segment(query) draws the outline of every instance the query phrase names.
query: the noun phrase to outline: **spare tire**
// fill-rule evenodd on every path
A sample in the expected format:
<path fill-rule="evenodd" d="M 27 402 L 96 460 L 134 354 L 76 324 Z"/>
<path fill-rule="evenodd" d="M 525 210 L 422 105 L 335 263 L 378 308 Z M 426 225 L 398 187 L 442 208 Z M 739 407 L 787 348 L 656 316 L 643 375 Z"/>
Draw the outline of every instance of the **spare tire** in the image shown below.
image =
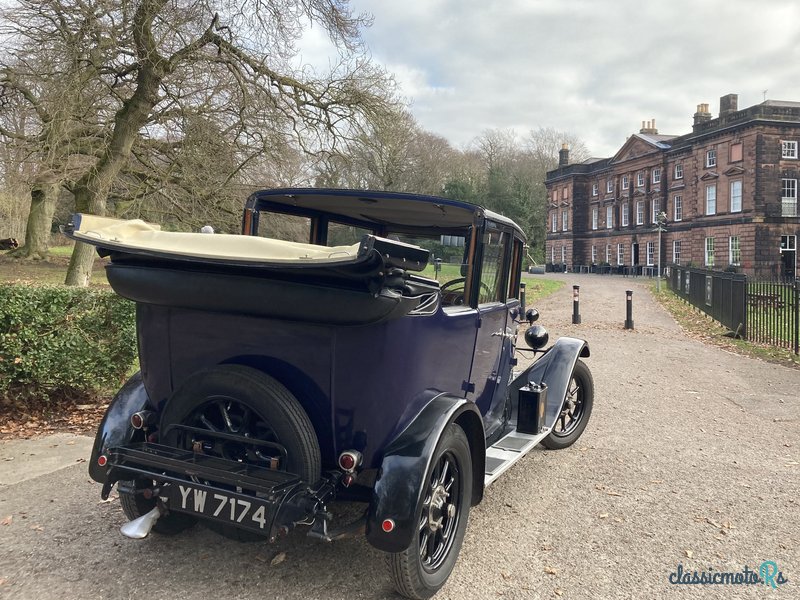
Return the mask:
<path fill-rule="evenodd" d="M 311 421 L 300 403 L 285 386 L 269 375 L 249 367 L 238 365 L 221 365 L 198 372 L 187 379 L 168 400 L 160 418 L 161 444 L 191 450 L 193 435 L 186 435 L 169 425 L 180 424 L 241 437 L 240 441 L 222 440 L 208 436 L 210 443 L 202 450 L 206 454 L 240 462 L 274 468 L 294 474 L 309 484 L 315 483 L 321 475 L 321 457 L 318 440 Z M 264 538 L 212 521 L 210 526 L 224 535 L 242 540 Z M 252 440 L 268 441 L 285 448 L 285 459 L 277 449 L 254 444 Z"/>

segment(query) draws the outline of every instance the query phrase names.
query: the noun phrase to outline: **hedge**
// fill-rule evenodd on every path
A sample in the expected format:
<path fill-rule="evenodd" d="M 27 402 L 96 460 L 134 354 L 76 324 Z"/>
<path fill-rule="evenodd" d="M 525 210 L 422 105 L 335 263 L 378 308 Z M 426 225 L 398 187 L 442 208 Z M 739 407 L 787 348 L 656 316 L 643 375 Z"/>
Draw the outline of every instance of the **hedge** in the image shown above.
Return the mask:
<path fill-rule="evenodd" d="M 87 396 L 109 391 L 118 387 L 130 370 L 136 355 L 135 309 L 133 304 L 110 291 L 86 288 L 0 283 L 0 399 L 45 399 L 55 393 Z"/>

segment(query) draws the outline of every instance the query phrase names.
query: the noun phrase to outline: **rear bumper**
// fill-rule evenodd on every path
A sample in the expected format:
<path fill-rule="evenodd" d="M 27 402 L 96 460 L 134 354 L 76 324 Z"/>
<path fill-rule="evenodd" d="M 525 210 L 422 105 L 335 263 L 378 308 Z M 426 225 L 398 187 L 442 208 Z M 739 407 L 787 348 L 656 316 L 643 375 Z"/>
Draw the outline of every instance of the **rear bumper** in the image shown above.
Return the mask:
<path fill-rule="evenodd" d="M 333 487 L 323 482 L 319 489 L 312 491 L 297 475 L 152 443 L 141 443 L 112 448 L 107 453 L 106 478 L 103 493 L 105 497 L 115 482 L 142 478 L 156 482 L 153 490 L 170 511 L 182 512 L 262 534 L 273 540 L 283 531 L 287 531 L 297 522 L 315 518 L 317 511 L 323 509 L 321 501 Z"/>

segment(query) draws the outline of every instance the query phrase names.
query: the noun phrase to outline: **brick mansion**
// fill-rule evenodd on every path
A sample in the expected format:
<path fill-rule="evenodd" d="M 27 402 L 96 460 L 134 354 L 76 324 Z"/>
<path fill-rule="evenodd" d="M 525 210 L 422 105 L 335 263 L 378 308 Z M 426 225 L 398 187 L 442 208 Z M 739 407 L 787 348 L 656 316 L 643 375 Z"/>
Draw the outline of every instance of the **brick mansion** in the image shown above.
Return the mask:
<path fill-rule="evenodd" d="M 800 171 L 800 102 L 768 101 L 740 110 L 736 94 L 721 97 L 718 117 L 711 116 L 707 103 L 698 105 L 691 133 L 679 136 L 659 134 L 654 121 L 643 122 L 640 132 L 632 135 L 613 157 L 569 164 L 569 149 L 562 148 L 558 168 L 547 173 L 548 218 L 546 248 L 546 262 L 555 270 L 605 266 L 611 271 L 636 270 L 657 265 L 660 251 L 662 266 L 673 264 L 701 266 L 718 270 L 734 270 L 762 277 L 797 277 L 797 238 L 800 233 L 798 206 L 798 175 Z M 658 249 L 657 223 L 660 218 L 665 224 Z"/>

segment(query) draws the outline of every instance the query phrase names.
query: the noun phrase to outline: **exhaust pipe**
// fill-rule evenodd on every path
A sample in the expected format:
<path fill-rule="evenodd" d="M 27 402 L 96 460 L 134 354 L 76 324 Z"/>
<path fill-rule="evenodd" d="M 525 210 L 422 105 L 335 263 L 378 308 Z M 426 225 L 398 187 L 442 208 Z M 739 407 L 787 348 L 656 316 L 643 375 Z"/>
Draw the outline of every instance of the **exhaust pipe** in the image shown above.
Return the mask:
<path fill-rule="evenodd" d="M 155 424 L 156 416 L 154 411 L 144 410 L 135 413 L 131 415 L 130 422 L 133 428 L 139 430 L 151 426 Z"/>
<path fill-rule="evenodd" d="M 162 508 L 157 504 L 153 509 L 144 515 L 126 523 L 120 529 L 121 533 L 125 536 L 132 539 L 142 539 L 147 536 L 157 521 L 162 515 Z"/>

